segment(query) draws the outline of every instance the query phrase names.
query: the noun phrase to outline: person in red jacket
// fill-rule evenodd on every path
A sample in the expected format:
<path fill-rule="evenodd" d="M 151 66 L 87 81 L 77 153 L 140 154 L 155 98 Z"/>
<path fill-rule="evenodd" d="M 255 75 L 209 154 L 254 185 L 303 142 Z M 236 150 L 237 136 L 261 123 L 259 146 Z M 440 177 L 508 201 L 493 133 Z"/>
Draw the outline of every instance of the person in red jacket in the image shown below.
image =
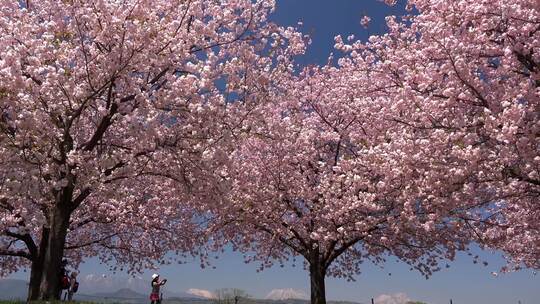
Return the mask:
<path fill-rule="evenodd" d="M 77 280 L 77 272 L 73 271 L 70 276 L 70 286 L 68 290 L 68 301 L 72 301 L 73 299 L 73 295 L 78 291 L 79 283 Z"/>
<path fill-rule="evenodd" d="M 152 277 L 151 288 L 152 286 L 152 291 L 150 296 L 151 304 L 157 304 L 161 303 L 160 290 L 161 286 L 164 285 L 167 281 L 168 280 L 164 279 L 160 281 L 159 279 L 159 275 L 157 274 L 153 274 Z"/>

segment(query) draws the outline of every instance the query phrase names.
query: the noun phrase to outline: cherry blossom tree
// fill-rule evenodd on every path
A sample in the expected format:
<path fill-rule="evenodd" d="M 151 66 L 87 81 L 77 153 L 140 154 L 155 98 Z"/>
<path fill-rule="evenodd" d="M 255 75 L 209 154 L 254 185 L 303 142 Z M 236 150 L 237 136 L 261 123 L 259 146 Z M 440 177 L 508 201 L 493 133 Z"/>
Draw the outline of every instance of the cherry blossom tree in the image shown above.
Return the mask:
<path fill-rule="evenodd" d="M 30 267 L 29 300 L 58 298 L 61 261 L 65 256 L 75 266 L 86 257 L 98 256 L 105 262 L 134 271 L 153 266 L 155 261 L 167 262 L 163 255 L 171 249 L 181 254 L 198 254 L 196 247 L 203 242 L 198 233 L 201 224 L 189 202 L 211 200 L 212 179 L 205 174 L 219 167 L 224 157 L 214 146 L 216 142 L 225 141 L 239 116 L 234 113 L 243 103 L 230 104 L 230 100 L 244 98 L 247 86 L 251 91 L 264 86 L 270 70 L 286 58 L 279 50 L 290 38 L 293 52 L 301 50 L 302 38 L 291 29 L 281 29 L 265 20 L 275 5 L 273 0 L 208 1 L 196 0 L 151 1 L 144 0 L 55 1 L 1 1 L 0 24 L 0 276 Z M 263 52 L 272 52 L 277 58 L 258 56 Z"/>
<path fill-rule="evenodd" d="M 407 4 L 419 13 L 400 20 L 394 17 L 386 18 L 390 33 L 377 37 L 371 37 L 368 43 L 337 41 L 337 48 L 350 54 L 341 60 L 342 68 L 370 78 L 364 85 L 365 92 L 382 103 L 386 102 L 386 119 L 403 125 L 403 130 L 390 137 L 401 141 L 400 149 L 408 149 L 411 155 L 423 155 L 417 165 L 431 181 L 421 190 L 433 198 L 445 200 L 451 206 L 457 201 L 468 201 L 472 207 L 460 218 L 474 234 L 476 241 L 486 247 L 502 249 L 506 252 L 511 263 L 509 268 L 540 267 L 540 207 L 538 203 L 540 191 L 540 51 L 540 2 L 520 0 L 504 1 L 462 1 L 410 0 Z"/>
<path fill-rule="evenodd" d="M 344 69 L 327 67 L 306 70 L 302 75 L 285 77 L 276 83 L 266 102 L 260 104 L 244 123 L 243 132 L 237 136 L 237 149 L 231 156 L 232 161 L 226 180 L 229 189 L 221 203 L 215 206 L 212 231 L 217 231 L 215 242 L 231 241 L 235 249 L 245 252 L 248 261 L 261 261 L 261 270 L 277 262 L 282 263 L 291 257 L 302 256 L 310 275 L 311 291 L 311 304 L 325 303 L 325 276 L 332 276 L 353 280 L 365 260 L 381 265 L 388 256 L 396 257 L 427 276 L 439 268 L 440 260 L 453 259 L 456 251 L 465 249 L 471 236 L 457 217 L 467 207 L 466 202 L 447 205 L 438 200 L 425 198 L 418 194 L 428 180 L 421 179 L 414 166 L 416 155 L 399 149 L 400 142 L 391 138 L 403 129 L 402 125 L 386 119 L 385 104 L 376 99 L 366 98 L 363 89 L 367 78 Z"/>
<path fill-rule="evenodd" d="M 329 275 L 351 279 L 365 259 L 380 263 L 389 255 L 402 259 L 427 276 L 437 269 L 439 259 L 452 259 L 457 250 L 467 250 L 468 242 L 475 241 L 486 248 L 504 249 L 514 267 L 538 267 L 540 243 L 538 237 L 539 209 L 539 106 L 540 40 L 539 3 L 532 1 L 513 1 L 499 2 L 410 0 L 407 7 L 417 10 L 416 15 L 387 18 L 389 34 L 370 37 L 369 42 L 336 40 L 336 48 L 348 54 L 338 60 L 338 68 L 326 67 L 301 77 L 285 77 L 245 126 L 227 178 L 231 190 L 216 211 L 216 230 L 220 229 L 224 240 L 231 240 L 237 249 L 246 252 L 248 261 L 259 260 L 263 268 L 297 255 L 304 257 L 310 272 L 312 303 L 324 303 L 324 276 Z"/>

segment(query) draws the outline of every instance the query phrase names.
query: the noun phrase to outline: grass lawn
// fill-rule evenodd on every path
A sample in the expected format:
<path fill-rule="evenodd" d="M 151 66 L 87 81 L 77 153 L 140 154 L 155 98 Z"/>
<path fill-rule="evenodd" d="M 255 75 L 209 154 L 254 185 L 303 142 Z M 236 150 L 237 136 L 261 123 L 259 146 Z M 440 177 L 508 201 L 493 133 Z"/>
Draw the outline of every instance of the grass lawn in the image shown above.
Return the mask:
<path fill-rule="evenodd" d="M 35 304 L 68 304 L 66 303 L 73 304 L 94 304 L 96 303 L 90 302 L 80 302 L 74 301 L 70 302 L 64 301 L 35 301 L 30 303 Z M 26 302 L 25 301 L 11 300 L 0 300 L 0 304 L 26 304 Z"/>

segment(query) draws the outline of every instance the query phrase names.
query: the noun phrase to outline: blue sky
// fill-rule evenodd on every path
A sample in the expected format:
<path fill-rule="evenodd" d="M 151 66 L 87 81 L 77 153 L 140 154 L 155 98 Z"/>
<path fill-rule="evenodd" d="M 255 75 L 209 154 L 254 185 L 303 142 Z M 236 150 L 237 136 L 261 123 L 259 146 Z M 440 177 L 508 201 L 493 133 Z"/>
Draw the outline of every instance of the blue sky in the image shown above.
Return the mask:
<path fill-rule="evenodd" d="M 472 259 L 460 254 L 455 262 L 450 263 L 451 267 L 435 274 L 432 278 L 426 281 L 418 272 L 410 272 L 408 266 L 390 261 L 382 268 L 366 263 L 356 282 L 332 279 L 327 279 L 327 295 L 329 299 L 352 300 L 370 304 L 370 299 L 385 294 L 405 293 L 410 299 L 426 301 L 431 304 L 447 304 L 452 297 L 454 304 L 504 304 L 517 303 L 520 299 L 522 304 L 540 304 L 540 276 L 533 275 L 533 270 L 524 270 L 520 272 L 495 276 L 491 275 L 491 271 L 497 271 L 503 262 L 499 254 L 480 252 L 481 256 L 490 263 L 487 267 L 473 264 Z M 404 13 L 403 4 L 391 9 L 377 0 L 278 0 L 278 8 L 273 20 L 286 25 L 296 25 L 299 20 L 303 22 L 302 31 L 311 35 L 313 42 L 307 54 L 298 60 L 300 64 L 324 64 L 333 48 L 333 36 L 340 34 L 345 37 L 352 34 L 361 39 L 366 39 L 369 35 L 384 33 L 384 16 Z M 240 254 L 227 251 L 214 264 L 217 269 L 200 269 L 197 261 L 181 265 L 163 267 L 159 272 L 169 279 L 168 289 L 176 291 L 184 291 L 190 288 L 210 290 L 227 287 L 243 288 L 255 297 L 264 297 L 271 289 L 290 288 L 309 292 L 308 273 L 300 266 L 293 267 L 289 264 L 283 268 L 275 267 L 260 273 L 256 273 L 256 265 L 246 265 Z M 108 268 L 91 259 L 80 268 L 81 275 L 92 274 L 108 274 Z M 372 24 L 367 30 L 360 26 L 360 17 L 365 14 L 372 16 Z M 27 274 L 19 273 L 11 277 L 26 278 Z M 153 271 L 149 270 L 142 276 L 148 279 Z"/>
<path fill-rule="evenodd" d="M 353 33 L 357 39 L 366 40 L 370 35 L 381 34 L 386 32 L 385 17 L 389 15 L 402 15 L 406 13 L 404 8 L 405 2 L 400 0 L 396 6 L 390 7 L 378 0 L 277 0 L 277 9 L 272 20 L 284 25 L 296 26 L 300 20 L 303 24 L 299 29 L 312 38 L 312 43 L 304 57 L 298 59 L 300 64 L 326 64 L 329 53 L 334 52 L 334 36 L 339 35 L 345 38 Z M 372 20 L 370 26 L 366 29 L 360 25 L 360 18 L 365 15 L 370 16 Z"/>

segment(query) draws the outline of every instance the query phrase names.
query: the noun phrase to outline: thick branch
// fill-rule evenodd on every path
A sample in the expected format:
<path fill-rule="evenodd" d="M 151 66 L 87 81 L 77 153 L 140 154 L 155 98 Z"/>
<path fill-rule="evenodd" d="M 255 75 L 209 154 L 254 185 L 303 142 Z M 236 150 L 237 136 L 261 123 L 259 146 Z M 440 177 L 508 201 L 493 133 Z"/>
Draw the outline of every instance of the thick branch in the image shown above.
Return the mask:
<path fill-rule="evenodd" d="M 0 249 L 0 256 L 4 256 L 19 257 L 25 258 L 31 261 L 32 261 L 32 257 L 29 253 L 22 250 L 15 251 Z"/>
<path fill-rule="evenodd" d="M 29 234 L 20 234 L 12 232 L 6 229 L 3 233 L 7 236 L 10 237 L 20 240 L 20 241 L 24 242 L 28 250 L 28 252 L 23 251 L 19 251 L 25 253 L 25 257 L 31 260 L 36 257 L 37 257 L 38 253 L 38 249 L 34 242 L 32 238 Z"/>
<path fill-rule="evenodd" d="M 88 142 L 84 144 L 84 150 L 89 151 L 93 150 L 97 145 L 104 135 L 109 126 L 112 124 L 112 120 L 113 116 L 117 113 L 118 109 L 118 105 L 114 102 L 111 106 L 109 113 L 102 119 L 98 127 L 94 133 L 92 137 Z"/>
<path fill-rule="evenodd" d="M 75 210 L 91 193 L 91 192 L 90 188 L 84 188 L 81 192 L 73 201 L 72 206 L 72 210 Z"/>
<path fill-rule="evenodd" d="M 112 238 L 118 235 L 118 233 L 114 233 L 103 237 L 99 239 L 87 242 L 82 244 L 66 246 L 63 248 L 66 250 L 81 249 L 79 248 L 87 247 L 93 245 L 98 244 L 102 242 Z"/>
<path fill-rule="evenodd" d="M 334 248 L 329 248 L 329 250 L 327 254 L 324 258 L 324 264 L 325 268 L 328 268 L 335 259 L 337 258 L 347 250 L 353 246 L 357 243 L 365 238 L 364 236 L 358 236 L 346 242 L 343 242 L 340 247 L 334 250 L 331 250 Z M 377 226 L 375 226 L 366 231 L 366 233 L 370 233 L 380 228 Z"/>

